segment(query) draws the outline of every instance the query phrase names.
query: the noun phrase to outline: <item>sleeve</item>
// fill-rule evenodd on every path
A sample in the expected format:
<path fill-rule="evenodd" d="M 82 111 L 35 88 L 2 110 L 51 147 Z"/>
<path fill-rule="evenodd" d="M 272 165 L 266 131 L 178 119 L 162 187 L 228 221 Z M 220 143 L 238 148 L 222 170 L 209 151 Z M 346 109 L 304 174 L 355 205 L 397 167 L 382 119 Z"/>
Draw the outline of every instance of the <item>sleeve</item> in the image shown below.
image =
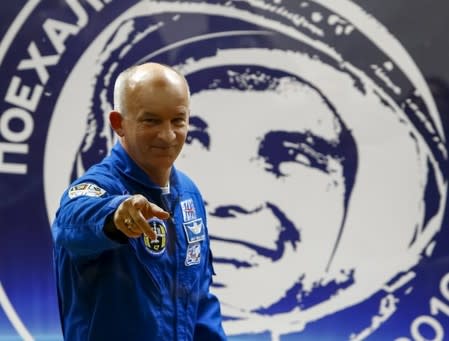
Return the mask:
<path fill-rule="evenodd" d="M 98 254 L 109 249 L 117 248 L 123 245 L 120 241 L 111 239 L 105 234 L 104 227 L 109 217 L 129 195 L 114 194 L 111 190 L 109 192 L 93 182 L 83 181 L 82 183 L 74 184 L 63 194 L 59 208 L 52 226 L 52 234 L 55 247 L 64 247 L 72 257 L 91 256 Z"/>
<path fill-rule="evenodd" d="M 209 248 L 206 273 L 201 284 L 201 292 L 205 293 L 200 299 L 198 308 L 196 326 L 195 324 L 194 339 L 196 341 L 218 341 L 227 340 L 222 325 L 222 321 L 220 308 L 220 304 L 217 297 L 210 292 L 210 286 L 212 283 L 212 275 L 214 275 L 212 253 Z"/>

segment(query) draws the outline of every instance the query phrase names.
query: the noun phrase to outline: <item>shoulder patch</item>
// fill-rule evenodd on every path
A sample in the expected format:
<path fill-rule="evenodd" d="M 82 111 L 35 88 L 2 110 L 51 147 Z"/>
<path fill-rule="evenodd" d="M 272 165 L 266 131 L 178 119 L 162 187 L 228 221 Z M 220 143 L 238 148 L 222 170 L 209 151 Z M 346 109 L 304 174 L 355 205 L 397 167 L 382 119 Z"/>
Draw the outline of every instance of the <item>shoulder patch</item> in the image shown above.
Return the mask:
<path fill-rule="evenodd" d="M 70 199 L 77 198 L 75 197 L 82 196 L 99 197 L 106 193 L 106 191 L 98 186 L 94 184 L 90 183 L 81 183 L 71 187 L 68 192 L 68 195 Z"/>

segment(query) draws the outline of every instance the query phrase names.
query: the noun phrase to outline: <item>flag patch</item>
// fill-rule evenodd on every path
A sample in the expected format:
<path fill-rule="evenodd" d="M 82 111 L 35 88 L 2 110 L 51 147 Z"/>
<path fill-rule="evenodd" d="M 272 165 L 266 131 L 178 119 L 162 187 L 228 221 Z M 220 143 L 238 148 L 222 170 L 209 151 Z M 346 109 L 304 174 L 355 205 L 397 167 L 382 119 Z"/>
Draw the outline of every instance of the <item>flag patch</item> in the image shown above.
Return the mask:
<path fill-rule="evenodd" d="M 183 216 L 183 221 L 186 222 L 191 221 L 196 219 L 196 212 L 193 201 L 192 199 L 188 199 L 180 203 L 181 205 Z"/>

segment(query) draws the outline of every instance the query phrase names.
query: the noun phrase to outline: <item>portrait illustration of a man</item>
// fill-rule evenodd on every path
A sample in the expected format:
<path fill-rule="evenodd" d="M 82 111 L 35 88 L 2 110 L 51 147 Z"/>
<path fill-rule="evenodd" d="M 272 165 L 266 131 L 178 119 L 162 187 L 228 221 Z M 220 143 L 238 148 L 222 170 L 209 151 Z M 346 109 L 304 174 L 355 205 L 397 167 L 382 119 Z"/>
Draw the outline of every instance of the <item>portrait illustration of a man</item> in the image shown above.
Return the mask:
<path fill-rule="evenodd" d="M 103 115 L 112 104 L 107 85 L 121 69 L 123 61 L 137 63 L 154 60 L 172 65 L 185 75 L 191 85 L 192 107 L 188 137 L 176 166 L 187 171 L 203 189 L 216 274 L 213 289 L 222 302 L 225 328 L 229 335 L 271 333 L 275 336 L 303 331 L 309 324 L 375 297 L 366 314 L 366 324 L 386 301 L 391 310 L 379 312 L 386 319 L 393 314 L 412 277 L 410 270 L 431 253 L 444 214 L 447 181 L 442 170 L 447 163 L 447 154 L 437 112 L 427 87 L 410 58 L 391 35 L 363 21 L 364 15 L 355 5 L 326 7 L 315 0 L 307 6 L 276 12 L 276 6 L 261 8 L 249 1 L 236 2 L 231 5 L 186 2 L 182 5 L 167 1 L 156 7 L 140 3 L 131 8 L 102 32 L 73 70 L 55 109 L 54 127 L 62 128 L 61 114 L 76 105 L 84 115 L 71 119 L 84 126 L 83 134 L 73 135 L 71 168 L 64 170 L 65 176 L 74 178 L 107 154 L 113 144 L 111 132 Z M 81 84 L 92 84 L 72 100 L 68 90 Z M 48 153 L 52 155 L 58 138 L 50 132 Z M 48 166 L 47 178 L 55 178 Z M 439 200 L 430 203 L 429 193 Z M 250 12 L 243 4 L 254 7 Z"/>

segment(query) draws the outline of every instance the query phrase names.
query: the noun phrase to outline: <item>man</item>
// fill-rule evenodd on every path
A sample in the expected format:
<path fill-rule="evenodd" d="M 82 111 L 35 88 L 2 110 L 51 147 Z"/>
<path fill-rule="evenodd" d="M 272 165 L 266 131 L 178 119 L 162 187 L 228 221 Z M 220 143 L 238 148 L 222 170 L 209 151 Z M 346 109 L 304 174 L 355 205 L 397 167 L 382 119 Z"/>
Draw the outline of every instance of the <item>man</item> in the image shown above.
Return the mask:
<path fill-rule="evenodd" d="M 52 229 L 55 246 L 55 261 L 62 326 L 65 340 L 224 340 L 225 336 L 222 328 L 219 301 L 209 291 L 213 269 L 206 223 L 206 214 L 202 198 L 195 184 L 185 175 L 174 168 L 173 164 L 181 150 L 187 136 L 190 98 L 188 85 L 184 77 L 170 67 L 153 63 L 130 67 L 118 76 L 114 90 L 114 109 L 109 116 L 110 123 L 119 138 L 110 155 L 75 181 L 63 195 Z"/>

